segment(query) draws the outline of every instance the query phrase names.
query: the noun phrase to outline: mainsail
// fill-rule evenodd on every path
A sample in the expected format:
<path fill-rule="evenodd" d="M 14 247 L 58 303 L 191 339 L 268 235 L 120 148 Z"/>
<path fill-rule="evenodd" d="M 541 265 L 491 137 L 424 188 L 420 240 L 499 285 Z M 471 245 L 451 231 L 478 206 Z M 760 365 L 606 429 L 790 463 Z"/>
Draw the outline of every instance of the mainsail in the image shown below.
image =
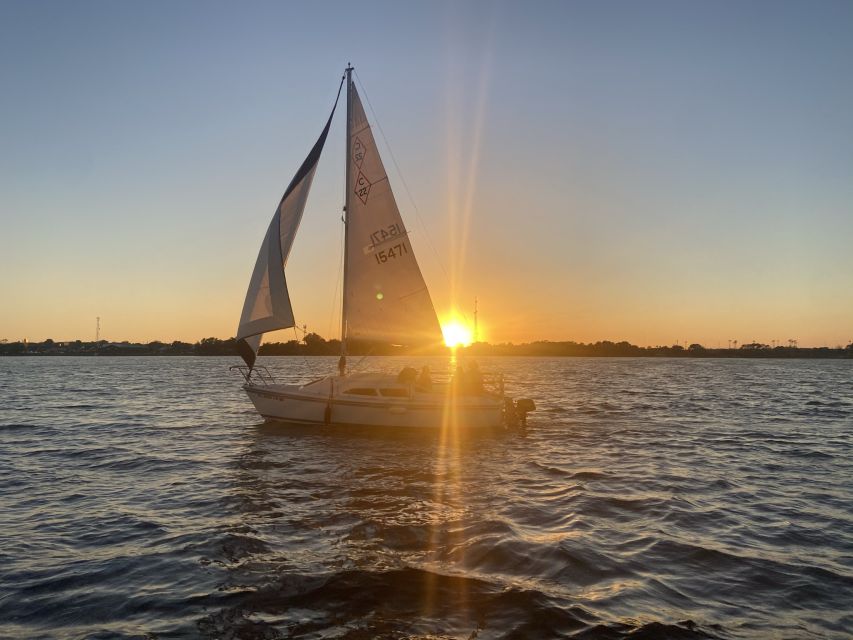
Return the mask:
<path fill-rule="evenodd" d="M 293 327 L 295 322 L 284 273 L 284 269 L 300 222 L 317 165 L 327 137 L 338 99 L 337 97 L 331 114 L 320 136 L 287 188 L 277 208 L 266 233 L 253 271 L 243 308 L 237 333 L 237 347 L 240 354 L 249 367 L 253 367 L 263 333 Z"/>
<path fill-rule="evenodd" d="M 349 172 L 346 239 L 347 247 L 343 305 L 345 340 L 360 340 L 409 345 L 442 343 L 442 335 L 433 304 L 416 260 L 364 110 L 355 88 L 350 82 L 349 134 L 348 160 Z"/>

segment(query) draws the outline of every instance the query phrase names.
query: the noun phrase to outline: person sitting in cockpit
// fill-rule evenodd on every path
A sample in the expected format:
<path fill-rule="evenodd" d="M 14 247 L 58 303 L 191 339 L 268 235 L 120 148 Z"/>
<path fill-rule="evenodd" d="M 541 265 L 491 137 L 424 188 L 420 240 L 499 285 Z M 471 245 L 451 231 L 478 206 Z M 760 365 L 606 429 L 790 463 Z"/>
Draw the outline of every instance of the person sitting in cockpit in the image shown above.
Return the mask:
<path fill-rule="evenodd" d="M 412 384 L 416 382 L 418 375 L 417 370 L 411 367 L 404 367 L 398 375 L 397 382 L 403 384 Z"/>
<path fill-rule="evenodd" d="M 470 362 L 469 369 L 465 379 L 466 385 L 466 393 L 474 395 L 478 395 L 484 393 L 483 381 L 483 377 L 476 362 Z"/>
<path fill-rule="evenodd" d="M 418 378 L 416 386 L 420 389 L 426 391 L 430 391 L 432 388 L 432 384 L 431 375 L 429 367 L 425 365 L 422 369 Z"/>

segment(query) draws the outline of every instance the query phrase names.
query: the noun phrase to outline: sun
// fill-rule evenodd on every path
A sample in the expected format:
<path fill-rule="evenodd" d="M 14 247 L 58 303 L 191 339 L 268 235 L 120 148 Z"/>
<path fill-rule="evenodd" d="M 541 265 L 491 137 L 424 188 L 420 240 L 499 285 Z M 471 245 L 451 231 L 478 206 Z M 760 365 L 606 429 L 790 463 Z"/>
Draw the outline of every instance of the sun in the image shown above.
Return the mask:
<path fill-rule="evenodd" d="M 471 344 L 473 340 L 472 331 L 466 326 L 458 321 L 453 320 L 442 325 L 442 332 L 446 346 L 453 348 L 461 346 L 467 346 Z"/>

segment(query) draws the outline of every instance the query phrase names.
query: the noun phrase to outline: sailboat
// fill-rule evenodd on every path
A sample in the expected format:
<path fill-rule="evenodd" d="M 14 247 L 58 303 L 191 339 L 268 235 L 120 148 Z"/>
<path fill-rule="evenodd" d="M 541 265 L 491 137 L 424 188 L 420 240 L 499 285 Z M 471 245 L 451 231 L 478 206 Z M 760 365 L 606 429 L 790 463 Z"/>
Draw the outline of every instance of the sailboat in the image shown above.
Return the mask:
<path fill-rule="evenodd" d="M 419 267 L 360 98 L 352 79 L 353 66 L 348 65 L 342 78 L 333 109 L 317 141 L 291 181 L 277 207 L 265 235 L 252 274 L 237 332 L 237 349 L 246 366 L 231 367 L 243 373 L 244 389 L 263 418 L 292 423 L 400 427 L 440 427 L 450 422 L 464 428 L 497 427 L 523 420 L 533 403 L 528 400 L 515 402 L 506 396 L 502 376 L 489 389 L 476 367 L 464 379 L 459 375 L 443 381 L 433 380 L 426 368 L 419 373 L 408 367 L 398 374 L 348 371 L 347 346 L 359 342 L 381 343 L 419 347 L 442 344 L 442 333 L 431 298 Z M 266 368 L 255 364 L 263 333 L 296 326 L 285 276 L 285 268 L 344 83 L 346 87 L 346 188 L 344 212 L 344 266 L 341 329 L 341 353 L 337 373 L 298 385 L 278 384 Z"/>

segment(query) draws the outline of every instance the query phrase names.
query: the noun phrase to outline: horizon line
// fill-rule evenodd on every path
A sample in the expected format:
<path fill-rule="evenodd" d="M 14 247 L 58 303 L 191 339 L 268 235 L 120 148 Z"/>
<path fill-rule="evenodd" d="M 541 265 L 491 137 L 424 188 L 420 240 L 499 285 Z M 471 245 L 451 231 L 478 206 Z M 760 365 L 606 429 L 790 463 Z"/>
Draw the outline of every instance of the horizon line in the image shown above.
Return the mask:
<path fill-rule="evenodd" d="M 625 340 L 600 339 L 595 341 L 584 342 L 572 339 L 553 340 L 549 339 L 537 339 L 515 343 L 510 341 L 493 343 L 486 341 L 477 341 L 461 347 L 468 348 L 478 345 L 493 347 L 507 346 L 512 347 L 521 347 L 542 344 L 592 346 L 607 344 L 628 346 L 642 349 L 671 348 L 687 350 L 695 346 L 707 350 L 739 351 L 745 347 L 777 349 L 844 349 L 853 346 L 853 339 L 844 344 L 840 343 L 833 346 L 826 343 L 818 345 L 800 345 L 796 338 L 784 341 L 772 340 L 768 343 L 757 340 L 746 342 L 735 340 L 728 341 L 729 345 L 709 346 L 700 342 L 676 341 L 671 344 L 635 344 Z M 190 342 L 178 339 L 170 340 L 162 340 L 158 339 L 143 341 L 96 339 L 98 340 L 85 340 L 77 338 L 68 340 L 56 340 L 49 338 L 37 341 L 26 338 L 16 340 L 0 339 L 0 345 L 24 344 L 41 345 L 47 343 L 65 345 L 77 343 L 86 344 L 125 344 L 146 346 L 153 344 L 172 345 L 176 343 L 190 345 L 197 345 L 207 340 L 213 340 L 222 343 L 236 341 L 236 337 L 220 338 L 209 336 Z M 306 344 L 305 336 L 284 341 L 270 341 L 261 343 L 266 345 L 299 344 Z M 315 332 L 305 334 L 315 336 L 327 344 L 336 342 L 341 343 L 339 338 L 327 339 Z M 385 346 L 403 347 L 404 345 L 382 344 Z"/>

